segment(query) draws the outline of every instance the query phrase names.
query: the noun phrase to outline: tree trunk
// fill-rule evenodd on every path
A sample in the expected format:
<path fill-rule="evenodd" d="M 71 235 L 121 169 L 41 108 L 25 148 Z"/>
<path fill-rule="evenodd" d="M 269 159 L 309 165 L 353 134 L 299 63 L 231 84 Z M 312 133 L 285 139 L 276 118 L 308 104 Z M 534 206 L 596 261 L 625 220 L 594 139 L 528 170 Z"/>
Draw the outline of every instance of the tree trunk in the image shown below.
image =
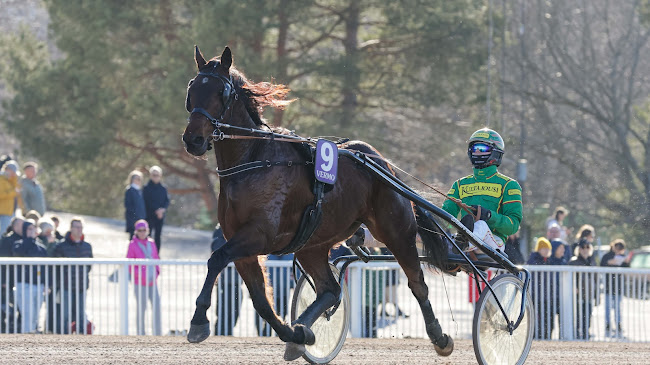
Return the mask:
<path fill-rule="evenodd" d="M 289 26 L 289 18 L 286 10 L 289 0 L 281 0 L 278 9 L 278 36 L 276 53 L 277 59 L 277 68 L 276 81 L 280 83 L 286 84 L 287 77 L 288 61 L 286 45 Z M 280 109 L 275 109 L 273 117 L 273 125 L 277 126 L 281 126 L 283 122 L 284 110 Z"/>
<path fill-rule="evenodd" d="M 343 41 L 345 51 L 343 67 L 344 67 L 343 73 L 342 102 L 342 114 L 339 122 L 344 131 L 354 122 L 357 105 L 357 93 L 359 89 L 360 79 L 360 71 L 358 65 L 359 60 L 358 37 L 358 33 L 360 13 L 360 0 L 350 0 L 350 4 L 347 10 L 347 14 L 345 18 L 345 37 Z"/>

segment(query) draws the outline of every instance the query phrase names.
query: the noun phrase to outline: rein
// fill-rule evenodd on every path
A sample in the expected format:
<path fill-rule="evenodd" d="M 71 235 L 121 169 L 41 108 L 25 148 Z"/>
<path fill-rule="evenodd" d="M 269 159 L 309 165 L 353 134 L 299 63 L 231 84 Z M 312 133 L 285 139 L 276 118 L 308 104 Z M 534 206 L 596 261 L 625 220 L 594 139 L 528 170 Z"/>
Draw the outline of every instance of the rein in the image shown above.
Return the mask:
<path fill-rule="evenodd" d="M 400 167 L 379 155 L 375 154 L 368 154 L 364 154 L 370 157 L 379 159 L 383 161 L 392 167 L 410 177 L 444 197 L 452 201 L 458 205 L 462 209 L 472 216 L 477 220 L 480 217 L 481 209 L 480 205 L 476 214 L 473 212 L 471 207 L 464 203 L 459 199 L 448 195 L 442 192 L 437 188 L 427 183 L 415 176 L 400 168 Z"/>

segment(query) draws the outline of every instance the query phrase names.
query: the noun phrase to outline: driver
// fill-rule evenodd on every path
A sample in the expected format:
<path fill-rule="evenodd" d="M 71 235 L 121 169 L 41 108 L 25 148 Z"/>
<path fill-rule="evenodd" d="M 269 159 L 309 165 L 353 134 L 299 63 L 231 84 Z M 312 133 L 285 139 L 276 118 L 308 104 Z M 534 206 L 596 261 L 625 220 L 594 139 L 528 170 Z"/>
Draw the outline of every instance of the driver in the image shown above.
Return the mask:
<path fill-rule="evenodd" d="M 517 232 L 523 216 L 521 188 L 517 181 L 498 172 L 497 168 L 501 163 L 505 148 L 503 139 L 496 131 L 486 128 L 482 128 L 473 133 L 468 141 L 468 156 L 473 166 L 473 173 L 454 182 L 448 193 L 448 198 L 444 202 L 442 208 L 456 218 L 461 213 L 461 222 L 481 240 L 494 249 L 505 255 L 505 248 L 504 243 L 507 237 Z M 468 239 L 465 235 L 459 234 L 456 239 L 460 248 L 468 252 L 476 250 L 473 244 L 468 244 Z M 469 214 L 458 205 L 454 200 L 459 200 L 469 206 L 473 214 Z"/>

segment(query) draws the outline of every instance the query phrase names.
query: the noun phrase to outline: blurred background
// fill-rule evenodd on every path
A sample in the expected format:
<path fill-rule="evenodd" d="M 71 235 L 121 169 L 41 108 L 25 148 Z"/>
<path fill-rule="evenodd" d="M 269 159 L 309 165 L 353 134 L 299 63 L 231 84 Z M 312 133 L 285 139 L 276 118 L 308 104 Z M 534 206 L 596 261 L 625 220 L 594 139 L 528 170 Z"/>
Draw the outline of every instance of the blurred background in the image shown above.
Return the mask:
<path fill-rule="evenodd" d="M 254 81 L 271 81 L 288 85 L 297 101 L 284 111 L 268 109 L 264 114 L 269 123 L 291 129 L 302 136 L 337 136 L 368 141 L 400 167 L 445 191 L 459 177 L 472 173 L 465 142 L 476 129 L 487 126 L 498 131 L 507 142 L 501 172 L 519 180 L 524 188 L 524 239 L 546 234 L 545 220 L 559 204 L 571 210 L 563 224 L 569 228 L 591 223 L 604 243 L 622 236 L 632 248 L 645 245 L 650 232 L 650 64 L 649 60 L 650 8 L 647 1 L 481 0 L 343 0 L 339 1 L 239 0 L 192 1 L 0 0 L 0 153 L 10 154 L 20 162 L 37 160 L 49 209 L 104 217 L 123 218 L 123 193 L 129 171 L 161 165 L 172 199 L 166 223 L 196 228 L 215 227 L 218 184 L 213 154 L 206 160 L 193 159 L 184 151 L 180 138 L 187 116 L 184 104 L 187 81 L 196 75 L 192 46 L 198 45 L 207 58 L 220 55 L 226 44 L 232 48 L 235 65 Z M 405 181 L 440 205 L 441 199 L 405 176 Z"/>

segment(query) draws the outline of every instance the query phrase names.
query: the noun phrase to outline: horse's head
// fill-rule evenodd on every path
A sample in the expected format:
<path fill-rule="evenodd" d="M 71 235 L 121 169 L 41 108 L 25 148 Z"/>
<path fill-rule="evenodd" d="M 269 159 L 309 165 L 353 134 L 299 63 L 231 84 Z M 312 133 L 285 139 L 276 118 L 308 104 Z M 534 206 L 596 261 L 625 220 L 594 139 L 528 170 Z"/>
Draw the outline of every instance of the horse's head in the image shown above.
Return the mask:
<path fill-rule="evenodd" d="M 182 139 L 188 152 L 195 156 L 202 156 L 211 146 L 212 136 L 217 127 L 218 123 L 222 122 L 226 113 L 231 107 L 233 102 L 237 97 L 235 87 L 229 70 L 232 64 L 232 55 L 230 50 L 227 46 L 219 59 L 212 59 L 207 63 L 197 46 L 195 49 L 195 59 L 199 74 L 189 82 L 187 90 L 186 108 L 190 115 L 188 119 L 188 124 L 183 134 Z"/>

